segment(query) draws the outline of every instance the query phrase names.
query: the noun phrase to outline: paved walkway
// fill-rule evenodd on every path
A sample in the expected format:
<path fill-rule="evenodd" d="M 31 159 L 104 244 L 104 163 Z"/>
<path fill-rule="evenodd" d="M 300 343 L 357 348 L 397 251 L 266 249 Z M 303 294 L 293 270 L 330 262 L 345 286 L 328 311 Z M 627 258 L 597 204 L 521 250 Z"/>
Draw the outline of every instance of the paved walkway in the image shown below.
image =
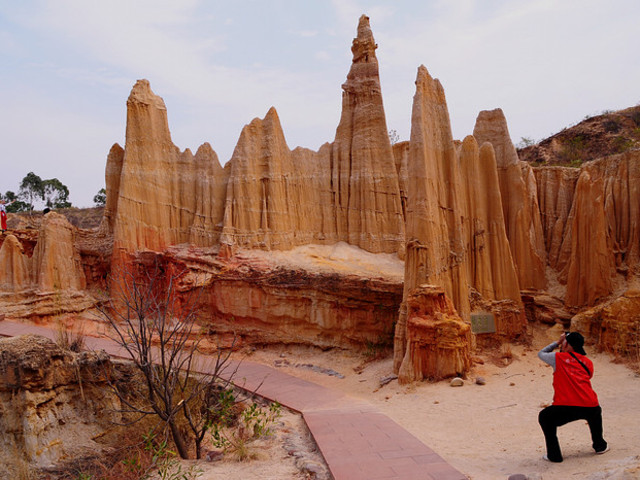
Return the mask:
<path fill-rule="evenodd" d="M 259 395 L 270 400 L 276 400 L 286 407 L 301 413 L 335 480 L 375 480 L 380 479 L 413 480 L 466 480 L 467 477 L 452 467 L 431 449 L 384 414 L 376 410 L 372 405 L 339 392 L 287 374 L 267 366 L 246 361 L 230 367 L 237 370 L 233 376 L 234 384 L 252 391 L 259 387 Z M 56 333 L 48 328 L 0 320 L 0 336 L 14 336 L 32 333 L 54 339 Z M 113 356 L 124 357 L 124 352 L 111 340 L 105 338 L 85 337 L 87 349 L 104 350 Z"/>

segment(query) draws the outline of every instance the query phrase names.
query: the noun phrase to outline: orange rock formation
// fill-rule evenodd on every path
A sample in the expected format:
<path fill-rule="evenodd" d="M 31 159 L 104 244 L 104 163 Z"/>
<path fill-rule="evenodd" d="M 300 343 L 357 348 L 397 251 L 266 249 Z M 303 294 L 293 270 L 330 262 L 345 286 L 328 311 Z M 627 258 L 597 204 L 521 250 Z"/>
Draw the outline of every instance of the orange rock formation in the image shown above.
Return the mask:
<path fill-rule="evenodd" d="M 398 383 L 403 384 L 421 380 L 425 378 L 435 380 L 455 376 L 464 376 L 471 366 L 471 327 L 460 318 L 451 302 L 440 287 L 429 285 L 421 285 L 413 290 L 407 299 L 407 346 L 404 360 L 398 374 Z"/>
<path fill-rule="evenodd" d="M 30 284 L 30 276 L 28 258 L 24 253 L 24 249 L 22 245 L 14 235 L 8 235 L 5 239 L 0 248 L 0 289 L 3 291 L 17 292 L 26 289 Z"/>
<path fill-rule="evenodd" d="M 504 115 L 500 108 L 490 111 L 482 111 L 478 116 L 473 134 L 479 144 L 488 142 L 493 145 L 496 155 L 506 230 L 514 261 L 517 267 L 520 288 L 543 289 L 546 285 L 545 275 L 546 255 L 540 215 L 537 202 L 537 187 L 532 169 L 528 164 L 519 161 L 516 150 L 511 141 Z"/>
<path fill-rule="evenodd" d="M 474 304 L 491 307 L 493 301 L 509 301 L 512 308 L 496 311 L 500 318 L 498 334 L 516 336 L 522 333 L 524 328 L 524 312 L 519 295 L 518 281 L 505 231 L 494 149 L 488 144 L 479 149 L 475 139 L 469 136 L 458 146 L 453 141 L 444 91 L 439 81 L 431 77 L 424 66 L 418 69 L 413 107 L 411 138 L 409 146 L 406 221 L 407 244 L 406 249 L 404 299 L 396 329 L 394 344 L 394 370 L 399 371 L 415 368 L 404 365 L 412 356 L 407 353 L 409 347 L 406 302 L 418 286 L 424 283 L 439 285 L 451 300 L 460 316 L 468 320 L 472 309 L 471 293 L 476 290 L 484 300 Z"/>

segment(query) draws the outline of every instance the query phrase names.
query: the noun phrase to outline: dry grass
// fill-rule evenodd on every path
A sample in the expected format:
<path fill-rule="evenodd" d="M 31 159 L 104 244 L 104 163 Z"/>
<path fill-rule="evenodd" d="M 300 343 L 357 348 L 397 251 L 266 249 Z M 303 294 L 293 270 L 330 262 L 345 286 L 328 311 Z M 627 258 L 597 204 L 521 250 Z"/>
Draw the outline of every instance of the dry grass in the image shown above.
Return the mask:
<path fill-rule="evenodd" d="M 63 350 L 78 353 L 85 349 L 85 337 L 83 331 L 75 332 L 68 329 L 63 323 L 59 321 L 56 326 L 55 341 L 58 346 Z"/>

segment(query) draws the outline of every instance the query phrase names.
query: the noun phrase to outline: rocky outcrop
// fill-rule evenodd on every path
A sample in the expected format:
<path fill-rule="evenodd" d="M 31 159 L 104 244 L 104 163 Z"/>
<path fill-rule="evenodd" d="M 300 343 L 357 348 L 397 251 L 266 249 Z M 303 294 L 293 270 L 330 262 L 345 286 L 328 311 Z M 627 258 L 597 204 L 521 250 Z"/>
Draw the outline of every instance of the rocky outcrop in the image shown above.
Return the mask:
<path fill-rule="evenodd" d="M 215 152 L 209 143 L 205 143 L 198 148 L 194 158 L 195 168 L 195 211 L 193 221 L 190 228 L 189 242 L 199 246 L 208 246 L 217 244 L 220 239 L 225 206 L 223 199 L 225 198 L 230 170 L 230 164 L 222 168 Z"/>
<path fill-rule="evenodd" d="M 43 216 L 31 258 L 25 253 L 23 244 L 13 235 L 8 236 L 0 249 L 0 264 L 5 268 L 0 276 L 3 290 L 0 300 L 0 308 L 10 318 L 46 318 L 59 315 L 84 311 L 95 305 L 95 300 L 86 290 L 86 281 L 82 262 L 76 240 L 76 230 L 63 215 L 51 212 Z M 28 246 L 31 238 L 26 236 L 24 241 Z"/>
<path fill-rule="evenodd" d="M 545 166 L 559 165 L 576 167 L 586 162 L 613 155 L 632 149 L 640 147 L 640 138 L 637 130 L 640 126 L 640 104 L 636 106 L 617 111 L 607 111 L 595 116 L 589 116 L 575 125 L 564 129 L 548 138 L 519 150 L 518 153 L 520 160 L 536 165 Z"/>
<path fill-rule="evenodd" d="M 99 229 L 103 235 L 112 235 L 114 230 L 114 226 L 120 191 L 120 182 L 124 157 L 124 149 L 116 143 L 112 146 L 107 158 L 105 173 L 105 181 L 106 201 L 103 213 L 103 218 Z"/>
<path fill-rule="evenodd" d="M 198 310 L 203 325 L 210 325 L 211 330 L 219 333 L 232 332 L 258 343 L 296 343 L 324 346 L 360 347 L 368 343 L 377 344 L 390 339 L 402 296 L 402 265 L 399 260 L 379 259 L 376 255 L 342 244 L 338 248 L 317 246 L 310 254 L 299 251 L 302 247 L 283 253 L 281 258 L 262 257 L 256 252 L 242 250 L 228 260 L 220 257 L 214 252 L 195 247 L 177 246 L 169 248 L 162 256 L 163 270 L 182 273 L 175 280 L 178 292 L 187 297 L 197 291 L 202 303 Z M 378 262 L 392 262 L 392 273 L 384 274 Z M 315 261 L 311 266 L 294 260 L 302 256 Z M 137 262 L 146 263 L 142 255 Z M 370 269 L 360 271 L 369 263 Z"/>
<path fill-rule="evenodd" d="M 493 145 L 496 156 L 506 231 L 514 261 L 517 267 L 520 288 L 544 289 L 546 285 L 545 273 L 546 255 L 542 226 L 537 201 L 537 186 L 532 169 L 528 164 L 519 161 L 516 150 L 511 141 L 504 115 L 500 108 L 490 111 L 483 111 L 479 113 L 473 133 L 479 144 L 488 142 Z"/>
<path fill-rule="evenodd" d="M 329 190 L 329 166 L 327 157 L 305 149 L 289 150 L 275 109 L 271 108 L 263 120 L 255 119 L 243 129 L 230 163 L 230 173 L 226 197 L 222 243 L 239 247 L 284 250 L 306 243 L 323 243 L 323 235 L 335 242 L 336 238 L 331 199 L 321 193 Z"/>
<path fill-rule="evenodd" d="M 490 143 L 484 143 L 480 149 L 473 135 L 464 139 L 460 149 L 460 166 L 464 180 L 461 192 L 466 199 L 463 211 L 467 212 L 464 218 L 464 231 L 466 235 L 468 257 L 469 283 L 483 298 L 488 300 L 507 299 L 520 302 L 519 284 L 505 229 L 498 175 L 494 150 Z"/>
<path fill-rule="evenodd" d="M 100 451 L 102 447 L 93 440 L 118 420 L 119 401 L 106 384 L 105 374 L 110 370 L 108 357 L 104 352 L 75 354 L 61 350 L 53 341 L 34 335 L 0 339 L 0 462 L 6 471 L 16 471 L 22 463 L 38 468 L 47 468 L 66 458 L 92 454 Z"/>
<path fill-rule="evenodd" d="M 34 285 L 41 293 L 58 292 L 73 290 L 78 291 L 84 290 L 86 286 L 86 281 L 79 254 L 75 244 L 74 229 L 63 215 L 52 212 L 44 216 L 39 232 L 37 245 L 34 251 L 32 262 L 33 266 L 32 276 Z"/>
<path fill-rule="evenodd" d="M 13 235 L 7 235 L 0 249 L 0 290 L 7 292 L 18 292 L 30 287 L 30 279 L 29 262 L 27 257 L 24 253 L 24 248 L 17 238 Z"/>
<path fill-rule="evenodd" d="M 406 299 L 417 286 L 426 283 L 441 286 L 446 296 L 450 298 L 461 318 L 468 319 L 472 308 L 471 292 L 479 292 L 484 305 L 499 305 L 493 301 L 510 302 L 511 307 L 503 317 L 498 334 L 512 337 L 522 334 L 524 326 L 524 310 L 520 301 L 518 282 L 505 231 L 495 154 L 491 145 L 484 145 L 479 149 L 474 137 L 467 137 L 461 144 L 453 141 L 444 91 L 439 81 L 430 76 L 424 66 L 418 69 L 413 107 L 411 138 L 409 146 L 406 221 L 406 246 L 404 300 L 396 328 L 394 344 L 394 370 L 413 368 L 405 365 L 408 345 Z"/>
<path fill-rule="evenodd" d="M 599 350 L 638 360 L 640 353 L 640 289 L 630 289 L 619 297 L 582 312 L 572 318 L 571 323 L 571 329 L 582 333 L 585 337 L 587 343 L 593 345 Z"/>
<path fill-rule="evenodd" d="M 231 170 L 227 192 L 222 243 L 244 247 L 282 250 L 309 243 L 329 244 L 344 241 L 374 253 L 384 252 L 404 254 L 404 219 L 395 160 L 387 132 L 375 51 L 376 47 L 367 16 L 362 16 L 359 23 L 358 34 L 352 44 L 353 62 L 343 89 L 342 115 L 333 144 L 325 144 L 317 153 L 304 149 L 289 150 L 275 109 L 271 109 L 263 120 L 256 119 L 244 128 L 231 160 Z"/>
<path fill-rule="evenodd" d="M 609 297 L 614 291 L 617 274 L 630 281 L 640 272 L 640 235 L 636 226 L 640 223 L 639 189 L 640 173 L 640 150 L 634 150 L 625 153 L 604 158 L 584 164 L 580 169 L 564 167 L 540 167 L 535 169 L 540 195 L 541 216 L 545 218 L 544 233 L 549 255 L 549 265 L 558 271 L 558 280 L 566 285 L 565 303 L 570 307 L 576 308 L 590 306 Z"/>
<path fill-rule="evenodd" d="M 471 366 L 471 330 L 469 325 L 460 318 L 451 302 L 440 287 L 429 285 L 421 285 L 412 291 L 407 299 L 407 346 L 405 356 L 398 374 L 399 383 L 404 384 L 425 379 L 437 380 L 455 376 L 465 376 Z"/>

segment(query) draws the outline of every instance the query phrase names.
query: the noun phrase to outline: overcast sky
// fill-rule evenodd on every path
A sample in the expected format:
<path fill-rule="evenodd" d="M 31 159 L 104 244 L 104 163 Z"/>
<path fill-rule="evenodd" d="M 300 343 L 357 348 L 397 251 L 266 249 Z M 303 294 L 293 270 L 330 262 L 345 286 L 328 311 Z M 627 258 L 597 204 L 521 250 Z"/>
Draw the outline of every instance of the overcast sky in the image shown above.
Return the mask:
<path fill-rule="evenodd" d="M 542 139 L 593 114 L 632 106 L 640 103 L 640 0 L 397 0 L 393 1 L 323 0 L 25 0 L 0 0 L 0 140 L 2 160 L 0 192 L 18 191 L 20 180 L 31 170 L 44 179 L 56 178 L 69 187 L 74 206 L 93 206 L 92 198 L 104 184 L 105 159 L 113 143 L 125 144 L 126 100 L 137 79 L 148 78 L 154 92 L 165 100 L 173 142 L 182 150 L 210 142 L 223 165 L 229 160 L 244 124 L 276 107 L 290 148 L 301 146 L 316 150 L 325 142 L 333 140 L 341 111 L 341 88 L 351 63 L 350 47 L 361 14 L 368 14 L 376 42 L 388 129 L 395 129 L 402 140 L 408 140 L 414 83 L 418 66 L 422 64 L 444 85 L 454 136 L 461 139 L 472 132 L 478 111 L 500 107 L 504 110 L 514 144 L 524 137 Z"/>

